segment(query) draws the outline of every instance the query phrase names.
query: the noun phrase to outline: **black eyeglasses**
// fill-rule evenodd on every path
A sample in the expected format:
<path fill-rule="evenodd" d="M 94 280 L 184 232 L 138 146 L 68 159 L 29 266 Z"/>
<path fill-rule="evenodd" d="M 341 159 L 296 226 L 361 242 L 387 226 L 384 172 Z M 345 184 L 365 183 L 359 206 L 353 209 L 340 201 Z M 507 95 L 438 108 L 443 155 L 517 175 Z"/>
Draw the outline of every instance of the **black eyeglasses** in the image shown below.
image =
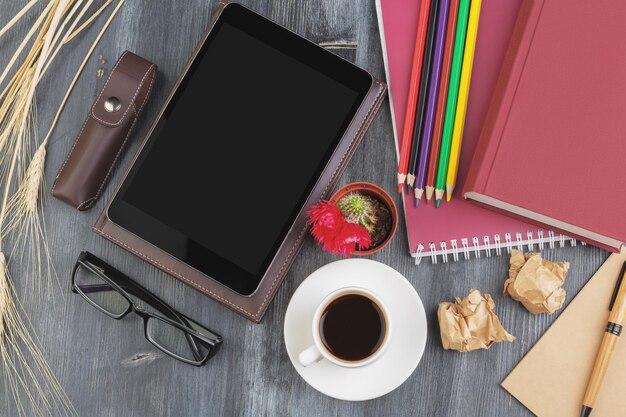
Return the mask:
<path fill-rule="evenodd" d="M 156 296 L 124 274 L 89 252 L 81 252 L 72 273 L 72 291 L 81 295 L 93 306 L 110 317 L 119 320 L 132 311 L 143 318 L 145 336 L 153 345 L 174 358 L 195 366 L 202 366 L 215 354 L 222 341 L 222 337 L 214 332 L 200 325 L 172 308 Z M 137 297 L 162 314 L 149 312 L 139 306 L 132 300 L 131 296 Z"/>

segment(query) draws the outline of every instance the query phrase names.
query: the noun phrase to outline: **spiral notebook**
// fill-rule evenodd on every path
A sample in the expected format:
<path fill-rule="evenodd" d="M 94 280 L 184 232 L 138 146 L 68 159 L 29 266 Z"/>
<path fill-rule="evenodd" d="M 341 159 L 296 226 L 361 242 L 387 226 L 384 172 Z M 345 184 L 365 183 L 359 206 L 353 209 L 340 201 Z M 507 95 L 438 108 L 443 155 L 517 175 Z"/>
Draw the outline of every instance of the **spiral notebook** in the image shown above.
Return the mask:
<path fill-rule="evenodd" d="M 551 247 L 577 244 L 576 240 L 550 231 L 538 230 L 536 226 L 477 206 L 462 199 L 459 190 L 450 203 L 443 202 L 441 208 L 436 209 L 433 203 L 423 203 L 415 209 L 412 195 L 404 194 L 404 208 L 410 252 L 418 264 L 423 257 L 430 257 L 434 263 L 465 258 L 497 255 L 513 247 L 532 250 L 536 247 L 540 249 L 547 245 Z M 459 170 L 459 178 L 456 190 L 462 189 L 475 148 L 516 20 L 520 6 L 524 0 L 483 0 L 472 77 Z M 417 25 L 420 0 L 377 0 L 376 5 L 390 98 L 394 135 L 397 151 L 399 147 L 399 136 L 404 120 L 404 109 L 408 94 L 413 46 Z M 527 173 L 520 172 L 519 177 L 521 182 Z"/>

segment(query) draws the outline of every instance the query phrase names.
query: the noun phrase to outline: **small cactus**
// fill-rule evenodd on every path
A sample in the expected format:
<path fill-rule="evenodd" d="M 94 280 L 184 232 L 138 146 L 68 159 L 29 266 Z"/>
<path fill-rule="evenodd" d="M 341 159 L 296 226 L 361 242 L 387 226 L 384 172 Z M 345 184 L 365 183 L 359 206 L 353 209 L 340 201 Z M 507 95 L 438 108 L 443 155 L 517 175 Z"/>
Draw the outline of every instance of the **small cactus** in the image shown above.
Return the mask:
<path fill-rule="evenodd" d="M 371 234 L 373 233 L 378 220 L 374 203 L 372 198 L 359 193 L 351 193 L 338 200 L 337 205 L 341 212 L 349 222 L 358 224 L 366 229 Z"/>

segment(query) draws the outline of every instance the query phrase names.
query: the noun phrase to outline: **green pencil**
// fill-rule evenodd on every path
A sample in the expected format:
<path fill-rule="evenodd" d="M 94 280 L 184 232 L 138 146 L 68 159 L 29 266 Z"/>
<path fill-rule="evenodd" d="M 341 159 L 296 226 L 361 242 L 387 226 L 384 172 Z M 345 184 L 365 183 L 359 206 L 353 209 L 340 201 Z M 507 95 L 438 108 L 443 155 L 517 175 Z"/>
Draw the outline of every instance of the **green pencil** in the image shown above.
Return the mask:
<path fill-rule="evenodd" d="M 435 187 L 436 207 L 440 207 L 439 206 L 444 194 L 445 184 L 449 162 L 456 107 L 458 97 L 460 80 L 468 21 L 470 0 L 460 0 L 459 7 L 459 11 L 454 46 L 453 56 L 451 65 L 450 80 L 442 136 L 441 147 L 438 168 Z"/>

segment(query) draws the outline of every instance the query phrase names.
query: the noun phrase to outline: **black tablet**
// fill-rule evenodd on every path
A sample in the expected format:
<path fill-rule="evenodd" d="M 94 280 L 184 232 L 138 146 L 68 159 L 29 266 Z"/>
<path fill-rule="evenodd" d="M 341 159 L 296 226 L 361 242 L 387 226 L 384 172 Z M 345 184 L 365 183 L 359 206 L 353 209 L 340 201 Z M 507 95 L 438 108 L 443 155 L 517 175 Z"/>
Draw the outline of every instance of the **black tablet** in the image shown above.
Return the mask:
<path fill-rule="evenodd" d="M 254 292 L 280 246 L 372 84 L 372 78 L 367 72 L 240 5 L 230 3 L 224 9 L 165 108 L 110 206 L 107 215 L 115 223 L 240 294 L 248 295 Z"/>

